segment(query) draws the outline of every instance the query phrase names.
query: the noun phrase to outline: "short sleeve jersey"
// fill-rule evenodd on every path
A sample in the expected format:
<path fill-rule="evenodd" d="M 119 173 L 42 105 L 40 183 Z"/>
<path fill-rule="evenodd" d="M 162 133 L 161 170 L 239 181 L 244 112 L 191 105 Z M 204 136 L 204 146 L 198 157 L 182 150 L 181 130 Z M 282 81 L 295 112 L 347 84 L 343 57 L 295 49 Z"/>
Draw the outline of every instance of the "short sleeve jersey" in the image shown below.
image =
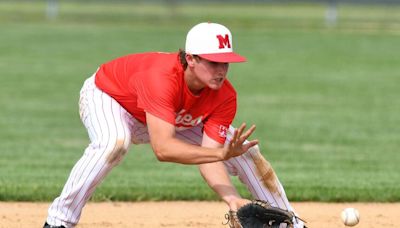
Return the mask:
<path fill-rule="evenodd" d="M 95 77 L 95 83 L 97 87 L 112 97 L 134 117 L 141 122 L 146 123 L 145 113 L 147 112 L 174 125 L 178 131 L 196 126 L 202 123 L 204 132 L 211 138 L 220 143 L 224 143 L 226 138 L 227 131 L 236 113 L 237 100 L 236 99 L 236 92 L 228 80 L 225 80 L 222 87 L 218 90 L 212 90 L 207 87 L 203 89 L 199 95 L 194 95 L 189 89 L 184 79 L 184 71 L 179 59 L 178 53 L 164 53 L 153 52 L 147 53 L 132 54 L 115 59 L 100 66 Z"/>

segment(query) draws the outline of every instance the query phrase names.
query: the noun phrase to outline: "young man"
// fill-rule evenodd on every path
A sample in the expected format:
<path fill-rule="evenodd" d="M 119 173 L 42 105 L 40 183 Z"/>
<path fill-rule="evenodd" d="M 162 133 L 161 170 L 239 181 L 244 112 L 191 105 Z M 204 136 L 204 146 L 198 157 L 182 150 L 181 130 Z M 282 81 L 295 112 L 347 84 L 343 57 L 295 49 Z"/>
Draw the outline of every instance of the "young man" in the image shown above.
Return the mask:
<path fill-rule="evenodd" d="M 263 185 L 261 178 L 256 173 L 256 165 L 252 155 L 259 154 L 258 140 L 246 140 L 255 130 L 254 124 L 246 132 L 244 123 L 237 129 L 230 126 L 236 113 L 236 92 L 227 79 L 229 63 L 244 62 L 245 58 L 233 52 L 231 32 L 223 25 L 212 23 L 200 23 L 192 28 L 187 34 L 185 50 L 178 53 L 143 53 L 124 56 L 101 65 L 95 74 L 84 82 L 80 99 L 80 117 L 88 132 L 91 142 L 86 149 L 82 157 L 73 168 L 60 196 L 56 198 L 49 208 L 45 227 L 73 227 L 78 223 L 83 207 L 101 181 L 121 160 L 127 152 L 131 144 L 149 143 L 159 161 L 187 164 L 197 164 L 202 175 L 208 184 L 227 204 L 230 210 L 235 210 L 250 201 L 240 197 L 230 180 L 228 173 L 236 175 L 245 183 L 255 198 L 265 200 L 276 206 L 293 211 L 278 180 L 274 191 Z"/>

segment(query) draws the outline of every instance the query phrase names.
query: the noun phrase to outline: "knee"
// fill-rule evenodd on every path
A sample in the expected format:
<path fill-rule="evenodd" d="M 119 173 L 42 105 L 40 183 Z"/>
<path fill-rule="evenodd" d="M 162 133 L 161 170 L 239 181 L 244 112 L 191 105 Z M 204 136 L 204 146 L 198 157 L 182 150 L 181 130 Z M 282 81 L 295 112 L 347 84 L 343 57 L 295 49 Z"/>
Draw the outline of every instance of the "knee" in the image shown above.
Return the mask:
<path fill-rule="evenodd" d="M 130 141 L 127 139 L 121 138 L 117 138 L 113 140 L 112 139 L 110 144 L 113 145 L 107 152 L 106 161 L 110 164 L 118 164 L 128 151 Z"/>
<path fill-rule="evenodd" d="M 251 147 L 247 152 L 247 153 L 252 154 L 256 154 L 260 152 L 260 149 L 258 145 L 255 145 Z"/>
<path fill-rule="evenodd" d="M 262 156 L 260 151 L 260 147 L 257 145 L 255 145 L 251 147 L 247 150 L 247 152 L 241 155 L 242 158 L 248 160 L 248 159 L 253 160 L 261 157 Z"/>

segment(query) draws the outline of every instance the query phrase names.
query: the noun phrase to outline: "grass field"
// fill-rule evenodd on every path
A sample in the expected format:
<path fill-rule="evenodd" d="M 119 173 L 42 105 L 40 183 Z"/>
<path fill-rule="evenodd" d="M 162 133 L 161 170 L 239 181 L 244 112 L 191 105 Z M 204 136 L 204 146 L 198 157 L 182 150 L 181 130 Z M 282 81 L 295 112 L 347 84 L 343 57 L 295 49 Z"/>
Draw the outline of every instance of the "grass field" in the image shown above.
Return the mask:
<path fill-rule="evenodd" d="M 233 31 L 235 50 L 249 58 L 247 63 L 230 65 L 230 80 L 236 86 L 239 96 L 239 109 L 235 123 L 255 123 L 258 127 L 254 137 L 260 139 L 263 153 L 272 164 L 285 187 L 290 200 L 303 201 L 400 201 L 399 149 L 400 145 L 400 7 L 342 5 L 339 9 L 340 18 L 336 27 L 326 27 L 324 21 L 324 6 L 304 4 L 296 5 L 230 5 L 223 9 L 217 5 L 180 5 L 174 8 L 157 5 L 119 3 L 114 5 L 98 4 L 60 3 L 60 16 L 49 22 L 45 16 L 44 2 L 0 2 L 0 201 L 51 201 L 61 190 L 71 168 L 80 157 L 89 140 L 80 122 L 77 103 L 80 87 L 85 79 L 94 72 L 98 65 L 115 57 L 135 52 L 152 51 L 174 51 L 183 46 L 186 32 L 192 25 L 201 21 L 216 21 L 227 25 Z M 157 162 L 149 146 L 132 147 L 124 162 L 113 171 L 95 193 L 93 200 L 206 200 L 217 198 L 201 179 L 196 167 Z M 235 178 L 242 194 L 249 195 Z"/>

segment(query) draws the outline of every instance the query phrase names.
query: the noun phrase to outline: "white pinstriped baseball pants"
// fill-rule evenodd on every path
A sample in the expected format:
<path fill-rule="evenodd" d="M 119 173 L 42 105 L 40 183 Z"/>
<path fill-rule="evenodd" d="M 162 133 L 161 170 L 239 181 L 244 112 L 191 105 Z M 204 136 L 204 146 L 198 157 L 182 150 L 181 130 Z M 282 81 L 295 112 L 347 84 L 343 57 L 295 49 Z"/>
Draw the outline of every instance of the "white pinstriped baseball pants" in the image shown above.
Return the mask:
<path fill-rule="evenodd" d="M 82 89 L 79 103 L 81 119 L 88 132 L 91 142 L 86 149 L 83 155 L 73 168 L 67 181 L 59 197 L 55 199 L 49 208 L 47 222 L 51 225 L 59 226 L 74 227 L 79 221 L 83 207 L 98 185 L 111 170 L 115 166 L 120 162 L 129 149 L 131 144 L 149 143 L 149 138 L 147 127 L 134 118 L 121 106 L 112 98 L 97 88 L 94 83 L 94 78 L 93 76 L 86 80 Z M 269 202 L 274 206 L 280 207 L 284 209 L 293 210 L 289 203 L 282 186 L 279 182 L 279 193 L 272 193 L 262 184 L 260 179 L 257 175 L 255 165 L 249 152 L 241 156 L 236 157 L 224 162 L 229 174 L 237 176 L 244 183 L 252 194 L 254 198 L 265 200 Z M 200 145 L 202 138 L 201 126 L 177 132 L 177 137 L 189 143 Z M 230 127 L 228 134 L 227 140 L 230 140 L 234 128 Z"/>

